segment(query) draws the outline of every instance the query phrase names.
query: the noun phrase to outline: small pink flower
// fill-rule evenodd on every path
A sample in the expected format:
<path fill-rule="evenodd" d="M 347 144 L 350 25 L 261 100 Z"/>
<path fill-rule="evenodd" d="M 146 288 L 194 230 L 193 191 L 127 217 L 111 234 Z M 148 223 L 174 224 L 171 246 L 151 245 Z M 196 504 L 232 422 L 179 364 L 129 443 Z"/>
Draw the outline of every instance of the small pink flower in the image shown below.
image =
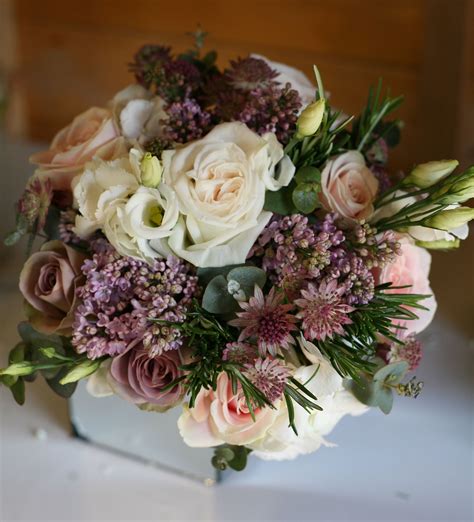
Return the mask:
<path fill-rule="evenodd" d="M 422 347 L 420 342 L 412 334 L 401 340 L 405 344 L 392 343 L 387 354 L 387 362 L 392 363 L 402 361 L 406 361 L 409 365 L 409 370 L 412 371 L 418 367 L 422 357 Z"/>
<path fill-rule="evenodd" d="M 310 341 L 315 339 L 323 341 L 328 337 L 330 338 L 337 334 L 344 334 L 344 330 L 343 325 L 352 324 L 352 320 L 346 315 L 354 310 L 352 306 L 345 304 L 342 297 L 346 289 L 343 285 L 338 287 L 337 280 L 333 279 L 328 282 L 324 281 L 317 287 L 310 283 L 307 290 L 300 291 L 304 299 L 295 299 L 295 304 L 301 309 L 296 317 L 302 319 L 302 325 L 305 338 Z"/>
<path fill-rule="evenodd" d="M 247 364 L 244 372 L 246 376 L 265 396 L 270 403 L 274 403 L 282 397 L 287 382 L 290 375 L 289 369 L 282 364 L 278 359 L 268 357 L 264 359 L 259 358 L 252 364 Z"/>
<path fill-rule="evenodd" d="M 250 298 L 248 303 L 244 302 L 238 303 L 244 312 L 237 313 L 238 318 L 228 322 L 233 326 L 245 328 L 240 332 L 239 341 L 246 339 L 253 336 L 257 338 L 259 352 L 263 357 L 268 353 L 275 356 L 279 348 L 284 349 L 288 349 L 294 342 L 291 332 L 297 329 L 295 324 L 296 318 L 287 312 L 294 307 L 290 304 L 281 304 L 285 294 L 280 292 L 276 293 L 275 287 L 273 287 L 266 298 L 261 290 L 256 284 L 254 292 L 254 297 Z"/>

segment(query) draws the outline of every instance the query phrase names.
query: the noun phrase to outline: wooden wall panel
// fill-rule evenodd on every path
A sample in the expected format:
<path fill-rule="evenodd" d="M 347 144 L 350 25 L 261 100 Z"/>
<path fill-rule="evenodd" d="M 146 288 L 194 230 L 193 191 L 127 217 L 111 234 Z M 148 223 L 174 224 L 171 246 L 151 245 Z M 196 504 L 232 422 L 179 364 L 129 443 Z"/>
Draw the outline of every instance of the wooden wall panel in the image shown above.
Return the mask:
<path fill-rule="evenodd" d="M 19 47 L 18 87 L 25 102 L 29 137 L 46 140 L 77 113 L 91 105 L 104 103 L 119 89 L 132 80 L 126 65 L 137 48 L 144 43 L 157 42 L 167 43 L 182 51 L 192 41 L 184 33 L 194 30 L 199 22 L 210 34 L 206 46 L 220 50 L 219 62 L 223 66 L 229 59 L 255 52 L 293 65 L 310 74 L 312 63 L 317 63 L 323 73 L 326 87 L 332 94 L 333 103 L 349 113 L 355 112 L 364 104 L 369 86 L 382 77 L 394 94 L 405 93 L 406 101 L 399 114 L 405 120 L 404 145 L 394 156 L 395 167 L 410 167 L 417 155 L 422 137 L 427 144 L 426 133 L 433 132 L 432 123 L 422 116 L 423 80 L 425 73 L 427 9 L 432 0 L 284 0 L 198 1 L 182 0 L 178 4 L 161 0 L 72 0 L 68 2 L 49 0 L 15 0 Z M 438 147 L 433 153 L 450 155 Z"/>

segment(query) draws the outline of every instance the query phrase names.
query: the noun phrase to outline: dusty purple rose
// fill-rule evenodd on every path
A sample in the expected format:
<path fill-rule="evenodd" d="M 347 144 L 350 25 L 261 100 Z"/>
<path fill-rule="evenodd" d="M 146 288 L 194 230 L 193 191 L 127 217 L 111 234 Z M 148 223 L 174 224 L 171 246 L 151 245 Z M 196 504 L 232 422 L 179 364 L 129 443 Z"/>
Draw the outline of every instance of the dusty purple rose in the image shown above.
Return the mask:
<path fill-rule="evenodd" d="M 26 301 L 28 318 L 35 329 L 47 333 L 70 334 L 76 302 L 76 288 L 79 284 L 82 277 L 81 267 L 84 261 L 85 256 L 72 248 L 59 241 L 51 241 L 44 244 L 40 250 L 32 255 L 26 262 L 20 274 L 19 287 Z"/>
<path fill-rule="evenodd" d="M 181 385 L 177 385 L 169 389 L 162 390 L 168 385 L 181 376 L 182 372 L 179 368 L 181 361 L 179 350 L 166 351 L 159 355 L 150 358 L 150 352 L 143 348 L 142 342 L 134 343 L 122 354 L 113 359 L 110 367 L 109 382 L 114 391 L 125 399 L 141 406 L 145 409 L 151 409 L 161 411 L 168 409 L 180 401 L 183 395 L 183 389 Z"/>

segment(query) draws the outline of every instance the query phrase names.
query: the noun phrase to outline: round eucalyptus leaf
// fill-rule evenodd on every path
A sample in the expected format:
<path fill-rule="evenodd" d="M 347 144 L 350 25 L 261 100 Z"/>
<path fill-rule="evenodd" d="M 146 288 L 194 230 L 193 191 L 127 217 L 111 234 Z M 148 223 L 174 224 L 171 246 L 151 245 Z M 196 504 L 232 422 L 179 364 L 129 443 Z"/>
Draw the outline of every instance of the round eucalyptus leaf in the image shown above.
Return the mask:
<path fill-rule="evenodd" d="M 403 379 L 409 368 L 409 364 L 405 361 L 401 361 L 393 363 L 384 366 L 375 373 L 374 377 L 374 381 L 387 382 L 391 384 L 397 384 Z"/>
<path fill-rule="evenodd" d="M 298 210 L 305 214 L 309 214 L 313 212 L 320 204 L 318 195 L 318 191 L 313 184 L 308 183 L 304 183 L 298 185 L 294 191 L 292 197 L 294 203 Z"/>
<path fill-rule="evenodd" d="M 204 309 L 211 313 L 218 314 L 229 313 L 237 309 L 238 305 L 236 301 L 228 291 L 228 282 L 223 275 L 218 275 L 212 279 L 206 288 L 203 296 L 202 305 Z"/>
<path fill-rule="evenodd" d="M 379 407 L 384 414 L 389 414 L 392 408 L 393 404 L 393 393 L 392 389 L 384 386 L 379 389 L 376 394 L 377 403 Z"/>
<path fill-rule="evenodd" d="M 304 166 L 299 169 L 295 175 L 295 179 L 298 184 L 311 183 L 320 183 L 321 177 L 321 173 L 319 169 L 315 167 L 309 166 Z"/>

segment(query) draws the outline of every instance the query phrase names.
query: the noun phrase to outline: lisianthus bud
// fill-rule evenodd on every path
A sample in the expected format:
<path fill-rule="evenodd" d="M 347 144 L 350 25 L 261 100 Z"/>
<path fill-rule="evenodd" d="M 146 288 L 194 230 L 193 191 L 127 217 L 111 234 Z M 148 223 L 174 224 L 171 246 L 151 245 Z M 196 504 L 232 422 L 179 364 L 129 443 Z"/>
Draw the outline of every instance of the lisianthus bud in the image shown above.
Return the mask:
<path fill-rule="evenodd" d="M 466 224 L 474 218 L 474 209 L 467 207 L 458 207 L 458 208 L 442 211 L 435 215 L 426 219 L 424 222 L 424 226 L 447 231 L 460 227 Z"/>
<path fill-rule="evenodd" d="M 458 181 L 449 186 L 443 188 L 433 194 L 433 199 L 439 200 L 441 203 L 446 204 L 461 203 L 474 197 L 474 176 L 469 178 L 465 178 Z"/>
<path fill-rule="evenodd" d="M 158 158 L 147 151 L 143 157 L 140 165 L 141 183 L 143 185 L 150 188 L 154 188 L 158 186 L 161 180 L 162 174 L 162 167 L 160 162 Z"/>
<path fill-rule="evenodd" d="M 420 188 L 426 188 L 430 187 L 439 181 L 443 179 L 453 172 L 459 163 L 457 160 L 442 160 L 438 161 L 433 161 L 418 165 L 412 171 L 405 179 L 403 183 L 405 185 L 414 185 Z"/>
<path fill-rule="evenodd" d="M 460 240 L 456 238 L 457 239 L 449 240 L 444 239 L 432 241 L 415 241 L 415 244 L 420 247 L 433 250 L 449 250 L 458 248 L 460 245 Z"/>
<path fill-rule="evenodd" d="M 308 105 L 301 113 L 297 121 L 297 135 L 301 138 L 314 135 L 319 128 L 323 119 L 325 108 L 325 100 L 322 98 Z"/>

